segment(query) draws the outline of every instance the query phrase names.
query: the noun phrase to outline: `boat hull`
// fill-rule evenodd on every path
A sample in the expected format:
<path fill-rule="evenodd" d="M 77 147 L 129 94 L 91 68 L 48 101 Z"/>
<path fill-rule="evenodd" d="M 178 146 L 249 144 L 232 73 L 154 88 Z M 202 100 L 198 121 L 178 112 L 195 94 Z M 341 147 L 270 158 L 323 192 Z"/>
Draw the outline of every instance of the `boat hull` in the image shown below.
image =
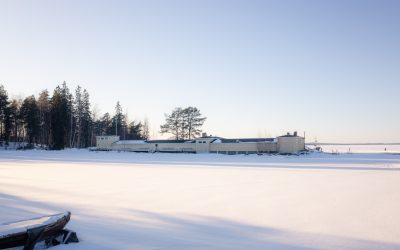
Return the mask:
<path fill-rule="evenodd" d="M 34 245 L 36 242 L 44 240 L 60 233 L 69 221 L 71 216 L 71 212 L 67 212 L 63 213 L 49 216 L 45 216 L 28 220 L 9 223 L 0 225 L 0 249 L 3 249 L 21 246 L 25 246 L 32 244 Z"/>

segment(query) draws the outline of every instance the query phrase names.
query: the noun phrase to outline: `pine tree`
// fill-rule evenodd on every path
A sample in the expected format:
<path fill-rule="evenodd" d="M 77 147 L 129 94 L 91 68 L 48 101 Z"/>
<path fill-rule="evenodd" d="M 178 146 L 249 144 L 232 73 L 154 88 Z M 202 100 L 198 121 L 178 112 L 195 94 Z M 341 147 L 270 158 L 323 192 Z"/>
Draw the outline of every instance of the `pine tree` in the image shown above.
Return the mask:
<path fill-rule="evenodd" d="M 8 143 L 11 129 L 10 124 L 9 114 L 8 107 L 9 103 L 8 98 L 8 94 L 3 85 L 0 85 L 0 141 L 4 140 L 8 145 Z"/>
<path fill-rule="evenodd" d="M 150 130 L 149 126 L 150 128 L 149 122 L 147 118 L 145 118 L 143 124 L 142 128 L 142 132 L 141 136 L 143 139 L 144 140 L 149 140 L 150 138 Z"/>
<path fill-rule="evenodd" d="M 115 108 L 115 114 L 113 118 L 113 122 L 114 130 L 115 128 L 114 134 L 120 136 L 122 139 L 124 135 L 124 129 L 126 128 L 126 124 L 125 117 L 122 112 L 122 108 L 119 102 L 120 101 L 118 101 Z"/>
<path fill-rule="evenodd" d="M 91 144 L 91 137 L 92 131 L 91 133 L 93 123 L 92 119 L 92 115 L 90 105 L 89 94 L 85 88 L 83 92 L 82 105 L 82 113 L 81 122 L 82 132 L 81 130 L 82 135 L 81 138 L 83 139 L 81 143 L 80 147 L 89 147 Z"/>
<path fill-rule="evenodd" d="M 169 133 L 173 134 L 176 140 L 183 139 L 190 139 L 194 138 L 199 135 L 200 135 L 201 131 L 201 127 L 206 119 L 206 117 L 202 117 L 200 111 L 195 107 L 188 107 L 184 109 L 178 107 L 173 110 L 171 114 L 165 114 L 166 120 L 165 124 L 161 125 L 161 133 Z"/>
<path fill-rule="evenodd" d="M 37 138 L 39 137 L 40 129 L 39 109 L 37 105 L 35 97 L 33 95 L 26 98 L 25 99 L 22 105 L 20 110 L 24 123 L 25 126 L 28 143 L 31 144 L 35 143 Z"/>
<path fill-rule="evenodd" d="M 139 121 L 139 123 L 135 123 L 134 121 L 130 123 L 128 127 L 127 139 L 130 140 L 141 140 L 143 139 L 142 134 L 142 125 Z"/>
<path fill-rule="evenodd" d="M 184 139 L 183 134 L 183 123 L 182 108 L 178 107 L 173 110 L 171 114 L 165 114 L 166 121 L 165 124 L 164 124 L 160 126 L 161 130 L 160 132 L 163 134 L 165 133 L 169 133 L 173 134 L 175 139 L 177 140 Z"/>
<path fill-rule="evenodd" d="M 66 125 L 64 137 L 64 148 L 65 146 L 69 147 L 73 147 L 74 134 L 75 130 L 75 118 L 73 102 L 74 102 L 73 97 L 65 81 L 64 81 L 60 88 L 61 96 L 61 97 L 65 110 Z"/>
<path fill-rule="evenodd" d="M 68 140 L 67 137 L 67 132 L 69 128 L 70 123 L 69 116 L 69 102 L 65 95 L 65 91 L 61 87 L 57 86 L 55 90 L 51 99 L 51 129 L 52 149 L 59 150 L 64 149 Z"/>
<path fill-rule="evenodd" d="M 39 95 L 37 102 L 37 103 L 39 110 L 39 116 L 40 130 L 39 143 L 40 143 L 42 147 L 47 146 L 49 146 L 50 142 L 50 127 L 51 119 L 49 94 L 47 90 L 43 90 Z"/>
<path fill-rule="evenodd" d="M 75 91 L 74 107 L 75 115 L 74 113 L 75 125 L 75 132 L 73 136 L 72 142 L 72 146 L 76 146 L 79 148 L 83 147 L 82 146 L 82 136 L 83 116 L 82 95 L 82 91 L 80 86 L 78 85 Z"/>
<path fill-rule="evenodd" d="M 10 103 L 8 108 L 10 120 L 11 120 L 11 128 L 10 140 L 12 140 L 14 142 L 18 142 L 19 140 L 18 133 L 19 129 L 19 125 L 23 123 L 20 118 L 20 103 L 15 99 L 13 99 Z"/>
<path fill-rule="evenodd" d="M 102 132 L 98 134 L 101 135 L 111 135 L 115 134 L 115 123 L 114 125 L 113 120 L 110 116 L 109 113 L 105 113 L 101 119 L 100 122 L 100 131 Z"/>
<path fill-rule="evenodd" d="M 195 107 L 193 107 L 189 106 L 182 111 L 182 113 L 184 121 L 184 125 L 183 130 L 185 131 L 184 133 L 184 137 L 190 140 L 190 139 L 195 138 L 195 137 L 200 135 L 202 130 L 200 129 L 204 123 L 206 119 L 206 117 L 202 117 L 200 110 Z"/>
<path fill-rule="evenodd" d="M 100 112 L 97 106 L 94 106 L 91 110 L 91 127 L 90 131 L 91 135 L 90 142 L 90 146 L 95 146 L 96 144 L 96 136 L 101 135 L 102 135 L 101 130 L 101 125 Z"/>

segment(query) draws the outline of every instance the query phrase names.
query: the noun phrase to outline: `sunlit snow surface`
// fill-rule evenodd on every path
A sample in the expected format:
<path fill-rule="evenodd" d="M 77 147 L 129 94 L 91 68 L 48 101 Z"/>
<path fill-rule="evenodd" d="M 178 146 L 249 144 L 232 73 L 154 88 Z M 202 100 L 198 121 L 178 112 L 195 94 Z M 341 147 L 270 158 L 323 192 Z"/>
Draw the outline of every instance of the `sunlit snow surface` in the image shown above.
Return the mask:
<path fill-rule="evenodd" d="M 400 155 L 379 153 L 347 154 L 315 154 L 300 156 L 274 156 L 240 155 L 234 156 L 207 154 L 192 155 L 188 154 L 158 154 L 103 152 L 89 152 L 85 150 L 69 150 L 60 152 L 38 151 L 0 151 L 0 223 L 25 219 L 69 210 L 73 214 L 67 227 L 77 232 L 81 242 L 77 244 L 58 246 L 54 249 L 240 249 L 400 249 Z"/>

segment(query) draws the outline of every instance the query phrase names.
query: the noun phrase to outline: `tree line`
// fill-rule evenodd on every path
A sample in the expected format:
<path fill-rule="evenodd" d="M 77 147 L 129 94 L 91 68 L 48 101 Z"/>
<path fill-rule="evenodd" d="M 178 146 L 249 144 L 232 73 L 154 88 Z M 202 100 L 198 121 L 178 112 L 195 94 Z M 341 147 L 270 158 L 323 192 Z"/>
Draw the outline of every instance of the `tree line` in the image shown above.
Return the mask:
<path fill-rule="evenodd" d="M 64 81 L 62 84 L 56 87 L 51 96 L 48 90 L 41 91 L 37 97 L 31 95 L 23 99 L 14 98 L 10 99 L 4 86 L 0 84 L 0 146 L 8 146 L 11 141 L 15 147 L 31 148 L 35 146 L 47 149 L 59 150 L 66 148 L 85 148 L 96 145 L 96 135 L 118 135 L 123 140 L 150 140 L 149 123 L 146 118 L 143 122 L 129 121 L 128 115 L 123 113 L 121 105 L 117 102 L 113 116 L 108 112 L 99 117 L 92 109 L 89 92 L 78 85 L 73 93 Z M 196 107 L 189 106 L 185 108 L 180 107 L 176 108 L 169 114 L 165 114 L 165 123 L 160 126 L 160 134 L 172 134 L 173 138 L 177 140 L 193 139 L 201 134 L 201 128 L 206 119 Z"/>
<path fill-rule="evenodd" d="M 147 140 L 150 138 L 149 131 L 149 123 L 147 119 L 142 122 L 128 121 L 127 114 L 123 114 L 121 104 L 117 102 L 114 116 L 106 113 L 98 119 L 92 111 L 90 101 L 90 97 L 88 91 L 78 86 L 73 93 L 70 90 L 65 82 L 56 87 L 51 96 L 48 90 L 44 90 L 36 97 L 33 95 L 27 97 L 22 100 L 17 98 L 9 99 L 8 94 L 3 85 L 0 85 L 0 146 L 8 146 L 11 141 L 18 147 L 30 147 L 37 146 L 49 149 L 57 150 L 67 148 L 83 148 L 95 145 L 95 135 L 119 135 L 121 139 L 138 140 Z"/>

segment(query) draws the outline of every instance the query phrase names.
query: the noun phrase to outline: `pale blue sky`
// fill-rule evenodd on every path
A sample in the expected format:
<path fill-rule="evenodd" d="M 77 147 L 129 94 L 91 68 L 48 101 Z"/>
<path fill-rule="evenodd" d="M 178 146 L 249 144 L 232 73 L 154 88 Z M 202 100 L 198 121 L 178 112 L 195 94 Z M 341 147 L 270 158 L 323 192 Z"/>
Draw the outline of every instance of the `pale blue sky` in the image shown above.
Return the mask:
<path fill-rule="evenodd" d="M 339 142 L 400 142 L 400 1 L 221 1 L 70 1 L 35 1 L 1 0 L 0 5 L 0 81 L 12 95 L 36 94 L 45 87 L 51 91 L 64 80 L 73 88 L 78 84 L 89 90 L 92 100 L 102 112 L 113 112 L 117 99 L 127 111 L 131 119 L 142 119 L 147 116 L 155 133 L 164 119 L 164 114 L 177 106 L 195 105 L 208 118 L 203 129 L 210 134 L 228 137 L 276 136 L 289 131 L 306 131 L 308 140 Z"/>

